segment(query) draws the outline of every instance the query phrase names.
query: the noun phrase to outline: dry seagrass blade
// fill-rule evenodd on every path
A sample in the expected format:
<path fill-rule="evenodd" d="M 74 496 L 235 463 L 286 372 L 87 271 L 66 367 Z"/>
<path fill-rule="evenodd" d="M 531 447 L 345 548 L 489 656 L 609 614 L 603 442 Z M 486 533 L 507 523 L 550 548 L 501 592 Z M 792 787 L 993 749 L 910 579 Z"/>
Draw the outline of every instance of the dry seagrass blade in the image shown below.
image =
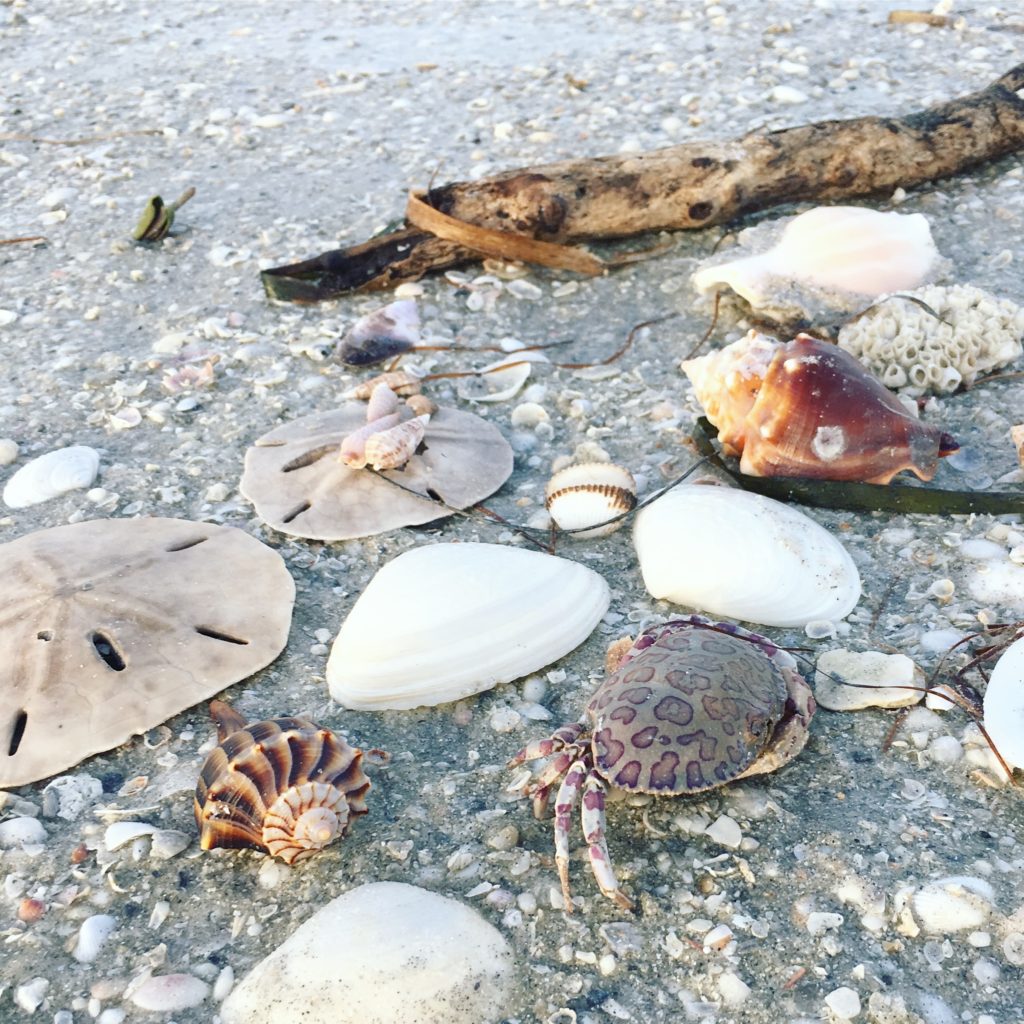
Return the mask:
<path fill-rule="evenodd" d="M 292 536 L 329 541 L 350 539 L 429 522 L 451 514 L 448 508 L 465 509 L 495 492 L 512 472 L 513 451 L 495 426 L 472 414 L 443 408 L 431 415 L 421 447 L 403 467 L 378 474 L 370 470 L 348 468 L 336 457 L 343 438 L 366 422 L 366 403 L 352 402 L 338 409 L 305 417 L 279 427 L 259 438 L 246 454 L 240 490 L 254 504 L 260 517 L 275 529 Z"/>
<path fill-rule="evenodd" d="M 0 546 L 0 576 L 5 591 L 0 620 L 0 787 L 16 786 L 50 776 L 153 727 L 267 665 L 281 652 L 287 640 L 296 588 L 279 554 L 238 529 L 166 518 L 91 521 L 39 531 Z"/>

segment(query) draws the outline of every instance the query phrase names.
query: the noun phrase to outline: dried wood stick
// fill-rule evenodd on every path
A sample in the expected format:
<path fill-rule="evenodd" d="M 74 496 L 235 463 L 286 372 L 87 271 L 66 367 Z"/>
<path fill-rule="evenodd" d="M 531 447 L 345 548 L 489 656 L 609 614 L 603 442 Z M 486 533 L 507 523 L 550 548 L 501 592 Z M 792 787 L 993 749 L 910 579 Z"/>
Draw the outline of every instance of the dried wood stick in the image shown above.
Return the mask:
<path fill-rule="evenodd" d="M 981 91 L 920 111 L 896 117 L 867 117 L 822 122 L 768 132 L 753 132 L 733 141 L 687 143 L 642 154 L 573 160 L 507 172 L 475 182 L 459 182 L 431 188 L 424 195 L 429 205 L 455 219 L 552 243 L 618 238 L 650 231 L 703 228 L 772 206 L 798 201 L 835 201 L 907 188 L 951 175 L 1024 148 L 1024 62 Z M 478 258 L 476 251 L 413 226 L 384 233 L 354 247 L 325 253 L 300 263 L 266 270 L 261 274 L 268 297 L 311 303 L 349 292 L 383 289 Z"/>

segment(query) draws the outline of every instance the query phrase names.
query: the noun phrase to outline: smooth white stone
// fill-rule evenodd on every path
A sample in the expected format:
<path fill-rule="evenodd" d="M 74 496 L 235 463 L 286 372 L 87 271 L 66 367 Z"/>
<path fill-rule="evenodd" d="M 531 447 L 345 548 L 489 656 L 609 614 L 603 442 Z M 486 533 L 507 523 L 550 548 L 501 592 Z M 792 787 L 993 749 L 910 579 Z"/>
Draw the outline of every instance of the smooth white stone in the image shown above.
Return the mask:
<path fill-rule="evenodd" d="M 43 843 L 47 837 L 46 830 L 40 821 L 34 817 L 20 816 L 0 822 L 0 848 L 9 849 Z"/>
<path fill-rule="evenodd" d="M 967 876 L 953 876 L 932 882 L 915 892 L 912 898 L 912 907 L 915 918 L 925 932 L 933 934 L 947 934 L 955 932 L 977 930 L 987 922 L 993 910 L 992 902 L 994 895 L 991 885 L 983 879 Z"/>
<path fill-rule="evenodd" d="M 17 986 L 14 993 L 14 1000 L 20 1008 L 31 1014 L 39 1007 L 43 1001 L 50 984 L 48 979 L 41 977 L 36 977 Z"/>
<path fill-rule="evenodd" d="M 81 963 L 91 963 L 96 960 L 104 944 L 117 927 L 117 921 L 113 916 L 102 914 L 89 916 L 82 924 L 71 956 Z"/>
<path fill-rule="evenodd" d="M 844 922 L 843 914 L 824 912 L 812 912 L 807 916 L 806 925 L 807 930 L 811 935 L 819 936 L 830 930 L 838 929 Z"/>
<path fill-rule="evenodd" d="M 189 974 L 172 974 L 160 976 L 150 976 L 131 993 L 130 1000 L 141 1009 L 162 1012 L 174 1012 L 198 1006 L 205 1001 L 211 988 L 199 978 Z"/>
<path fill-rule="evenodd" d="M 50 452 L 31 461 L 22 467 L 8 480 L 3 492 L 3 501 L 9 508 L 25 508 L 42 502 L 76 489 L 86 489 L 91 486 L 97 475 L 99 466 L 99 454 L 95 449 L 85 446 L 73 446 Z"/>
<path fill-rule="evenodd" d="M 19 447 L 16 442 L 8 438 L 0 438 L 0 466 L 9 465 L 15 461 L 19 453 Z"/>
<path fill-rule="evenodd" d="M 750 997 L 751 989 L 738 975 L 731 971 L 727 971 L 719 976 L 717 984 L 719 993 L 724 1003 L 730 1007 L 739 1007 Z"/>
<path fill-rule="evenodd" d="M 512 950 L 502 935 L 476 912 L 454 900 L 404 883 L 385 882 L 366 884 L 332 901 L 306 922 L 235 987 L 220 1008 L 223 1024 L 279 1024 L 284 1020 L 300 1020 L 305 1024 L 394 1024 L 397 1020 L 424 1024 L 489 1024 L 502 1018 L 509 999 L 513 968 Z"/>
<path fill-rule="evenodd" d="M 903 654 L 886 654 L 879 652 L 853 652 L 843 648 L 823 653 L 817 660 L 814 687 L 816 702 L 824 708 L 835 711 L 861 710 L 868 707 L 897 708 L 919 703 L 923 695 L 920 691 L 906 688 L 912 686 L 923 687 L 923 678 L 912 660 Z"/>
<path fill-rule="evenodd" d="M 861 1013 L 861 1002 L 858 993 L 851 988 L 844 986 L 831 991 L 825 998 L 825 1003 L 836 1016 L 843 1020 L 850 1020 L 856 1018 Z"/>
<path fill-rule="evenodd" d="M 963 757 L 963 746 L 955 737 L 947 735 L 934 738 L 929 745 L 927 749 L 933 761 L 942 764 L 954 764 Z"/>
<path fill-rule="evenodd" d="M 214 1002 L 222 1002 L 230 993 L 234 987 L 235 979 L 234 972 L 231 966 L 227 965 L 219 973 L 214 983 L 212 994 Z"/>
<path fill-rule="evenodd" d="M 715 842 L 732 849 L 738 848 L 742 840 L 742 832 L 740 827 L 734 819 L 726 815 L 720 815 L 706 830 L 705 834 Z"/>

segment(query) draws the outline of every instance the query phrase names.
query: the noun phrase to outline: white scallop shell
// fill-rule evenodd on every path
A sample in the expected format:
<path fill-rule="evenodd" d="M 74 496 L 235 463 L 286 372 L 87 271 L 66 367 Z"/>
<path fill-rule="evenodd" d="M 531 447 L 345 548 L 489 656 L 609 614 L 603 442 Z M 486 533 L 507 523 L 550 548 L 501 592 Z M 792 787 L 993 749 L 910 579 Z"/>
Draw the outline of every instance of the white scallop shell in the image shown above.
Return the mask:
<path fill-rule="evenodd" d="M 983 719 L 986 730 L 1007 764 L 1019 768 L 1024 767 L 1024 639 L 1018 639 L 1006 649 L 995 664 L 984 695 L 983 708 Z"/>
<path fill-rule="evenodd" d="M 776 626 L 801 626 L 818 619 L 835 621 L 847 615 L 856 605 L 861 593 L 860 575 L 848 553 L 825 529 L 793 507 L 756 494 L 725 487 L 702 485 L 683 485 L 672 490 L 638 513 L 633 534 L 645 585 L 653 597 L 735 619 Z"/>
<path fill-rule="evenodd" d="M 534 672 L 562 657 L 585 640 L 608 609 L 611 596 L 603 578 L 580 564 L 541 553 L 479 542 L 426 545 L 403 553 L 378 571 L 349 614 L 334 643 L 326 671 L 331 695 L 345 707 L 362 710 L 405 709 L 454 701 Z"/>
<path fill-rule="evenodd" d="M 693 285 L 704 293 L 726 284 L 757 310 L 788 309 L 787 289 L 807 289 L 819 293 L 813 298 L 792 296 L 794 308 L 811 315 L 821 308 L 852 309 L 865 306 L 879 295 L 918 287 L 932 277 L 943 261 L 933 243 L 927 218 L 920 214 L 907 215 L 856 207 L 833 206 L 814 208 L 796 217 L 746 230 L 740 237 L 739 253 L 754 253 L 737 258 L 713 257 L 692 276 Z M 759 251 L 775 235 L 778 241 L 765 251 Z"/>
<path fill-rule="evenodd" d="M 581 528 L 602 523 L 631 510 L 636 505 L 636 483 L 630 471 L 612 463 L 584 463 L 568 466 L 553 475 L 545 488 L 546 506 L 554 523 L 563 530 L 581 530 L 572 537 L 584 539 L 606 536 L 620 528 L 623 520 L 586 530 Z"/>
<path fill-rule="evenodd" d="M 50 452 L 31 461 L 19 469 L 8 481 L 3 492 L 3 500 L 9 508 L 24 508 L 43 502 L 72 490 L 88 488 L 96 478 L 99 466 L 99 453 L 89 446 L 73 446 Z"/>

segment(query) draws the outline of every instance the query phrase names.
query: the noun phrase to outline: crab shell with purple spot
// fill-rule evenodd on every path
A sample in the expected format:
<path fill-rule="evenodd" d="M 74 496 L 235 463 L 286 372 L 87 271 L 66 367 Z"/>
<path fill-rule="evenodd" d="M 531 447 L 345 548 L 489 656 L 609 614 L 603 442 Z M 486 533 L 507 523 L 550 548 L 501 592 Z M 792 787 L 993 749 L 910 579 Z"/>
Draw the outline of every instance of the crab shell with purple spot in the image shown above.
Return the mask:
<path fill-rule="evenodd" d="M 589 702 L 586 712 L 593 723 L 592 744 L 595 768 L 609 784 L 620 789 L 663 795 L 678 795 L 704 791 L 743 777 L 775 770 L 798 754 L 806 742 L 815 704 L 810 688 L 797 670 L 795 659 L 766 638 L 738 626 L 693 615 L 645 629 Z"/>

